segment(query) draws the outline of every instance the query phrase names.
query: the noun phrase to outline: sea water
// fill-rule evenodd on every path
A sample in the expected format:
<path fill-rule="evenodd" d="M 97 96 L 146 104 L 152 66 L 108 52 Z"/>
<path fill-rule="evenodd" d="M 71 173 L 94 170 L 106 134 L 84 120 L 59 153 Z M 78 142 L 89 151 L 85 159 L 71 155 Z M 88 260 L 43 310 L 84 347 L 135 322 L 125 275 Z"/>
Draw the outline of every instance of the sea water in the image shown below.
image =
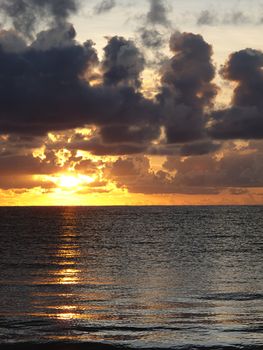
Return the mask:
<path fill-rule="evenodd" d="M 138 347 L 175 348 L 185 346 L 201 346 L 205 347 L 234 345 L 238 347 L 263 345 L 262 325 L 263 275 L 262 263 L 263 223 L 263 207 L 98 207 L 0 208 L 0 343 L 37 342 L 95 342 Z"/>

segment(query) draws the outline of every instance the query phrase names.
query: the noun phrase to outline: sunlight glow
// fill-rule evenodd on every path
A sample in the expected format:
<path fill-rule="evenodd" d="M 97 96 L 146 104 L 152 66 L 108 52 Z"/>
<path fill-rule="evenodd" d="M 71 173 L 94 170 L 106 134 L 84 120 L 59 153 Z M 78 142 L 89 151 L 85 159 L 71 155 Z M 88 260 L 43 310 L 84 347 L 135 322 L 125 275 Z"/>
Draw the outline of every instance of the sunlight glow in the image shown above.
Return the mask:
<path fill-rule="evenodd" d="M 66 189 L 72 189 L 87 185 L 93 182 L 94 182 L 94 178 L 91 177 L 86 175 L 61 175 L 53 179 L 53 181 L 58 187 Z"/>

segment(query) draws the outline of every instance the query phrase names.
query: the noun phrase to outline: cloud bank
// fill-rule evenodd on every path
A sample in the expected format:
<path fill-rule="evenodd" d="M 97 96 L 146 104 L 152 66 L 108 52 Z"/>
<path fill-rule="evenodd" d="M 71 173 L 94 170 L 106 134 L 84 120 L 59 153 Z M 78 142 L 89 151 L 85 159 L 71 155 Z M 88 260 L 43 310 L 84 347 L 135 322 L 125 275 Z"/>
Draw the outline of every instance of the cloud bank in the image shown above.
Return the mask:
<path fill-rule="evenodd" d="M 223 108 L 216 107 L 215 102 L 219 89 L 215 84 L 216 68 L 213 59 L 213 48 L 201 35 L 177 31 L 171 34 L 169 43 L 170 57 L 160 64 L 155 74 L 161 79 L 154 95 L 150 99 L 144 91 L 143 73 L 147 67 L 144 49 L 158 50 L 164 43 L 158 27 L 170 28 L 167 3 L 160 0 L 152 0 L 146 18 L 146 27 L 140 31 L 144 46 L 142 51 L 136 41 L 119 36 L 108 37 L 100 60 L 94 44 L 89 38 L 83 44 L 77 41 L 75 28 L 69 23 L 70 15 L 76 13 L 80 4 L 76 1 L 21 0 L 1 1 L 1 11 L 13 25 L 12 29 L 0 31 L 0 163 L 1 187 L 6 189 L 16 185 L 7 178 L 12 174 L 17 177 L 17 188 L 23 187 L 27 177 L 33 175 L 50 175 L 64 171 L 69 168 L 88 174 L 100 169 L 100 176 L 113 180 L 121 189 L 124 185 L 131 193 L 205 193 L 218 193 L 220 188 L 259 187 L 263 186 L 261 179 L 262 167 L 257 163 L 262 161 L 262 149 L 258 146 L 252 150 L 249 146 L 256 140 L 263 140 L 263 55 L 261 51 L 248 48 L 231 54 L 220 72 L 223 79 L 235 84 L 231 104 Z M 89 152 L 93 156 L 113 156 L 118 158 L 94 163 L 91 159 L 78 155 L 79 151 Z M 101 14 L 111 10 L 115 5 L 115 1 L 102 1 L 96 8 L 96 13 Z M 150 156 L 168 157 L 158 171 L 152 171 Z M 30 179 L 27 186 L 49 188 L 51 183 Z M 58 163 L 59 154 L 64 148 L 69 154 L 62 165 Z M 249 143 L 245 150 L 235 149 L 237 140 Z M 212 22 L 213 18 L 207 13 L 202 16 L 202 24 Z M 41 157 L 33 155 L 34 150 L 45 147 Z M 53 143 L 47 142 L 50 132 L 56 135 Z M 89 131 L 88 135 L 78 130 L 83 128 Z M 46 28 L 38 30 L 45 21 Z M 226 150 L 226 142 L 232 146 Z"/>

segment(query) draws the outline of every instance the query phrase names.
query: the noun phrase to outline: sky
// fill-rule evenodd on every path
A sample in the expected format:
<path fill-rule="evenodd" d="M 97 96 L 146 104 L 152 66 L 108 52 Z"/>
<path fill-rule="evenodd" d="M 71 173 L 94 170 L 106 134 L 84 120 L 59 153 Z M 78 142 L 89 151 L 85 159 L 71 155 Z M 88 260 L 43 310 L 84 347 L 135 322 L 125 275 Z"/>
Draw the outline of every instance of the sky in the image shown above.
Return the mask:
<path fill-rule="evenodd" d="M 263 204 L 263 47 L 262 40 L 263 18 L 263 1 L 259 0 L 73 0 L 0 0 L 0 205 L 200 205 Z"/>

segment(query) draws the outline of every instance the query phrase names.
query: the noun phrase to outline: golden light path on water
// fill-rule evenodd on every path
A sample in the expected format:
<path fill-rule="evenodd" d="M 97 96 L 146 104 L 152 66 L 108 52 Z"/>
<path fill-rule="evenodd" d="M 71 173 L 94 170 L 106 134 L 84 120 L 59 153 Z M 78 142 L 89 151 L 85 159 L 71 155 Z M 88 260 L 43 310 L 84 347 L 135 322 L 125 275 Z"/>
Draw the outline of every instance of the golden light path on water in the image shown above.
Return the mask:
<path fill-rule="evenodd" d="M 76 319 L 83 319 L 91 321 L 101 319 L 100 315 L 95 312 L 105 307 L 99 305 L 95 305 L 92 301 L 100 300 L 102 296 L 95 287 L 101 285 L 111 285 L 110 281 L 99 279 L 95 276 L 90 274 L 88 268 L 79 262 L 83 258 L 81 255 L 81 248 L 78 243 L 78 234 L 76 231 L 77 222 L 76 213 L 76 208 L 69 207 L 62 210 L 61 225 L 61 231 L 58 236 L 58 244 L 53 255 L 55 263 L 59 268 L 54 271 L 50 270 L 44 281 L 39 279 L 34 283 L 44 283 L 51 286 L 56 286 L 59 291 L 62 287 L 66 292 L 50 292 L 38 294 L 44 302 L 52 296 L 55 302 L 50 305 L 41 303 L 41 309 L 44 305 L 45 312 L 35 313 L 34 316 L 60 320 L 64 321 L 68 321 Z M 92 286 L 92 291 L 88 290 L 87 287 Z M 81 286 L 81 291 L 78 290 Z"/>

